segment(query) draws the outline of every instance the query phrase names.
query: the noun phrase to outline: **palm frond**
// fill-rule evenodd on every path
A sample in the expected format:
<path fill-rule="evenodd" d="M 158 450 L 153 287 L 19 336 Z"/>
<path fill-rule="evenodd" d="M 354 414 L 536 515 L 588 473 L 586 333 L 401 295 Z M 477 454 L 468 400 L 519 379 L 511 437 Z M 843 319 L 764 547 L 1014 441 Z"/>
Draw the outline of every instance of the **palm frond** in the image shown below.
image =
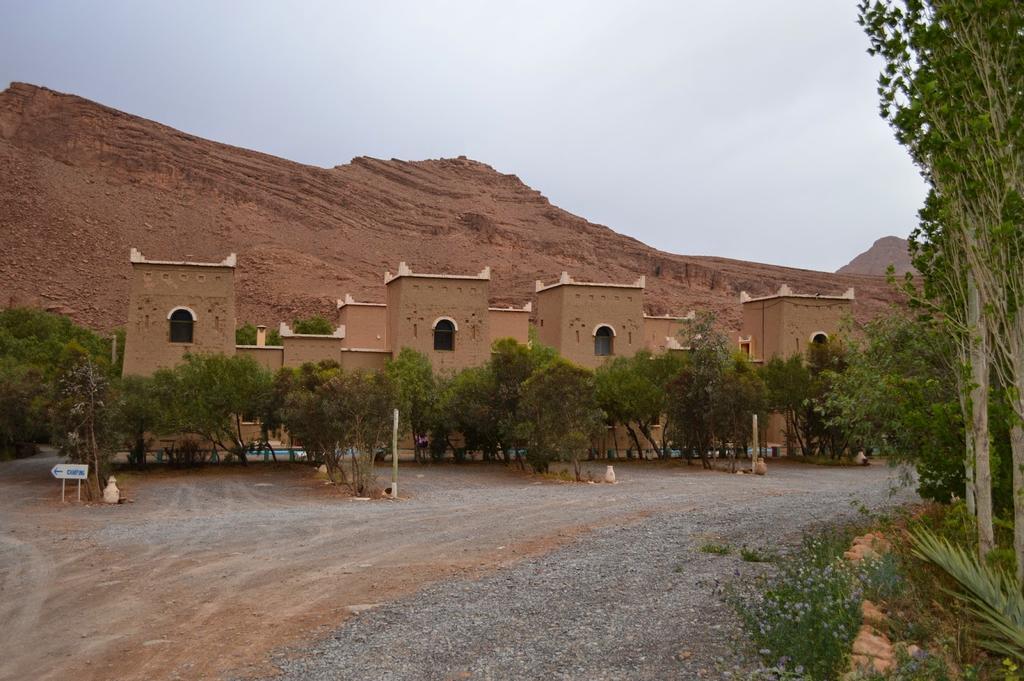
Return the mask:
<path fill-rule="evenodd" d="M 961 587 L 962 591 L 949 591 L 952 595 L 964 602 L 978 621 L 979 645 L 995 653 L 1024 661 L 1024 599 L 1019 581 L 1004 570 L 993 568 L 981 562 L 975 555 L 924 529 L 919 529 L 911 532 L 914 555 L 937 566 L 951 576 Z"/>

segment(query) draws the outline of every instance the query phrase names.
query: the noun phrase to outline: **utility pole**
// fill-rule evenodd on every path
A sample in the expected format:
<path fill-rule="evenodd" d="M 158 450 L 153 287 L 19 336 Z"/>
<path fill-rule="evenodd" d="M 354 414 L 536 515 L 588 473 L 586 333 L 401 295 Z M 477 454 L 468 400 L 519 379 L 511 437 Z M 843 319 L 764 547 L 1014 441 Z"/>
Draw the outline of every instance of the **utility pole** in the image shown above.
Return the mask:
<path fill-rule="evenodd" d="M 392 475 L 391 496 L 394 500 L 398 498 L 398 436 L 399 410 L 395 408 L 393 414 L 392 451 Z"/>
<path fill-rule="evenodd" d="M 752 452 L 751 473 L 755 472 L 759 451 L 758 415 L 754 412 L 752 419 L 752 444 L 753 442 Z"/>

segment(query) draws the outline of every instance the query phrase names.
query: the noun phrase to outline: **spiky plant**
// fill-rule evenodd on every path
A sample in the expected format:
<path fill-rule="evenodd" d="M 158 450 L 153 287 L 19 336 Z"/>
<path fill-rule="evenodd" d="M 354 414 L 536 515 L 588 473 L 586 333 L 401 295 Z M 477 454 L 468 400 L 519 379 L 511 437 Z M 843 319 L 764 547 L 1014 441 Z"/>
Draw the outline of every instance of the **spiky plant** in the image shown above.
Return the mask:
<path fill-rule="evenodd" d="M 972 553 L 924 529 L 918 529 L 911 533 L 914 546 L 913 552 L 917 557 L 934 564 L 951 576 L 961 586 L 961 591 L 948 591 L 954 596 L 964 602 L 978 621 L 978 645 L 992 652 L 1019 660 L 1024 660 L 1024 596 L 1021 591 L 1021 585 L 1017 578 L 1004 570 L 991 567 L 983 563 Z"/>

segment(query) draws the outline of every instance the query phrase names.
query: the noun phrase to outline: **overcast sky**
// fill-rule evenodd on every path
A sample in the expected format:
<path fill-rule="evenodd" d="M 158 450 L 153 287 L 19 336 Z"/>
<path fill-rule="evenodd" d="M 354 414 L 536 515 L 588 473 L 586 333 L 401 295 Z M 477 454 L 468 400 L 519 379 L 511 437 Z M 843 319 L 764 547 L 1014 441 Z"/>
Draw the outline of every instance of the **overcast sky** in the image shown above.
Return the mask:
<path fill-rule="evenodd" d="M 925 191 L 918 174 L 877 113 L 876 64 L 865 52 L 868 41 L 856 23 L 856 0 L 635 1 L 435 2 L 429 0 L 328 2 L 61 2 L 0 0 L 0 88 L 15 79 L 74 93 L 200 136 L 320 166 L 339 165 L 358 155 L 411 160 L 466 155 L 518 176 L 565 209 L 671 252 L 721 256 L 833 271 L 883 235 L 908 235 Z"/>

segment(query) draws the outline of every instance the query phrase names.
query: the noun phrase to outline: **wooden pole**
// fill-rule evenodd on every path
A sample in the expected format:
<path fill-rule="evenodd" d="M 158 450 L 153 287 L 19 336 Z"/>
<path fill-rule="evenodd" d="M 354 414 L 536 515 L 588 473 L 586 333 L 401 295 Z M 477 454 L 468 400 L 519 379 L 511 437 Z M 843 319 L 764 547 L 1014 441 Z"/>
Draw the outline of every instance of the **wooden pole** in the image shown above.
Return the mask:
<path fill-rule="evenodd" d="M 77 479 L 77 501 L 80 502 L 81 500 L 81 479 Z"/>
<path fill-rule="evenodd" d="M 392 482 L 391 495 L 393 499 L 398 499 L 398 439 L 399 409 L 394 409 L 393 429 L 392 438 Z"/>
<path fill-rule="evenodd" d="M 755 472 L 756 465 L 759 453 L 759 443 L 758 420 L 757 414 L 755 413 L 752 418 L 752 456 L 751 473 Z"/>
<path fill-rule="evenodd" d="M 66 479 L 62 478 L 62 503 L 66 502 L 65 501 L 65 491 Z"/>

